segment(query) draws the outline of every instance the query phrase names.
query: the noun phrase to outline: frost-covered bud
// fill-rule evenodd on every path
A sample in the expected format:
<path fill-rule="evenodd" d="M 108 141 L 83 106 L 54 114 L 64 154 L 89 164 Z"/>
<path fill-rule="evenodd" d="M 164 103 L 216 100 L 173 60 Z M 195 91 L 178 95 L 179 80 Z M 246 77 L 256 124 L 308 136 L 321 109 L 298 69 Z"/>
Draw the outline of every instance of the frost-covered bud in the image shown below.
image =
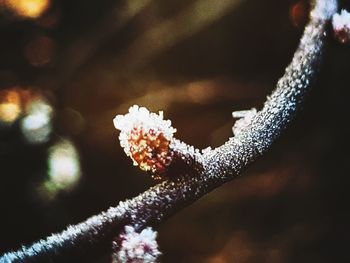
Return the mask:
<path fill-rule="evenodd" d="M 114 263 L 151 263 L 156 262 L 161 253 L 158 249 L 158 245 L 156 240 L 157 232 L 152 230 L 153 229 L 149 227 L 145 229 L 140 233 L 137 233 L 132 226 L 125 226 L 125 232 L 119 236 L 119 239 L 113 243 L 113 249 L 114 251 L 112 257 Z"/>
<path fill-rule="evenodd" d="M 338 7 L 337 0 L 316 0 L 318 1 L 313 1 L 315 6 L 314 7 L 310 15 L 312 19 L 323 20 L 327 20 L 331 18 L 336 11 Z"/>
<path fill-rule="evenodd" d="M 232 113 L 233 118 L 238 119 L 235 123 L 232 129 L 233 130 L 233 134 L 236 136 L 239 134 L 246 128 L 251 124 L 252 120 L 255 116 L 257 114 L 257 110 L 254 108 L 250 109 L 252 110 L 237 111 L 233 112 Z"/>
<path fill-rule="evenodd" d="M 143 171 L 159 172 L 161 173 L 171 163 L 172 152 L 169 147 L 170 144 L 176 131 L 171 125 L 171 120 L 163 120 L 163 112 L 161 111 L 157 114 L 149 112 L 145 107 L 140 107 L 136 105 L 129 108 L 129 112 L 125 115 L 117 115 L 114 120 L 114 124 L 115 128 L 121 131 L 119 137 L 121 146 L 123 147 L 126 154 L 131 157 L 135 166 L 139 166 Z"/>
<path fill-rule="evenodd" d="M 342 43 L 349 43 L 350 39 L 350 13 L 343 9 L 339 14 L 337 13 L 333 15 L 332 23 L 335 36 L 338 41 Z"/>

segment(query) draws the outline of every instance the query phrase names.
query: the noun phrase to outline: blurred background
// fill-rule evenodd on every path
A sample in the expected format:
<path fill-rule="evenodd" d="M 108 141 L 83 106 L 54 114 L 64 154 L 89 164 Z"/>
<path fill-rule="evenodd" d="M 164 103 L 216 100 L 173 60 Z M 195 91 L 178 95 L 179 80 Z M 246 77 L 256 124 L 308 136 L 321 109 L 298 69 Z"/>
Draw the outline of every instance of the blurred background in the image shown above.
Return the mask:
<path fill-rule="evenodd" d="M 102 0 L 98 1 L 76 0 L 0 0 L 0 249 L 0 253 L 18 248 L 65 228 L 143 191 L 154 184 L 151 178 L 133 166 L 120 147 L 112 121 L 116 114 L 124 114 L 132 104 L 145 106 L 154 111 L 163 110 L 167 119 L 171 119 L 180 139 L 199 148 L 220 146 L 232 135 L 232 111 L 260 107 L 291 59 L 307 19 L 309 4 L 307 0 L 219 0 Z M 350 130 L 348 123 L 350 46 L 341 46 L 331 39 L 327 56 L 318 82 L 300 115 L 270 152 L 244 173 L 243 177 L 226 184 L 162 224 L 159 229 L 159 242 L 163 255 L 160 262 L 250 263 L 255 262 L 350 262 L 349 252 L 349 174 L 347 166 L 350 160 L 348 135 Z M 110 262 L 107 255 L 99 262 Z M 348 0 L 342 3 L 350 8 Z"/>

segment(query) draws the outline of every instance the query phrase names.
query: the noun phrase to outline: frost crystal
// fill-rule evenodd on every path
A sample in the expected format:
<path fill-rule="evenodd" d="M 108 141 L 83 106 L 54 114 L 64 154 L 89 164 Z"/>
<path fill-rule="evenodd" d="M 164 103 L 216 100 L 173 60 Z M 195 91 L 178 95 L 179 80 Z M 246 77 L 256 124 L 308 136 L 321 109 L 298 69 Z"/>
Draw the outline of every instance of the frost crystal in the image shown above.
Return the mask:
<path fill-rule="evenodd" d="M 135 105 L 129 108 L 129 112 L 125 115 L 117 115 L 114 120 L 114 126 L 121 131 L 119 137 L 121 146 L 123 147 L 126 154 L 131 157 L 135 166 L 139 166 L 142 170 L 156 172 L 164 170 L 166 166 L 168 166 L 171 160 L 171 152 L 169 148 L 170 143 L 176 130 L 171 125 L 171 120 L 163 120 L 163 112 L 161 111 L 157 114 L 149 112 L 145 107 L 140 107 Z"/>
<path fill-rule="evenodd" d="M 235 136 L 236 136 L 239 134 L 246 128 L 250 125 L 252 120 L 256 114 L 257 112 L 258 111 L 254 108 L 250 109 L 252 110 L 238 111 L 236 111 L 232 113 L 233 118 L 239 118 L 235 123 L 232 129 Z"/>
<path fill-rule="evenodd" d="M 343 9 L 338 15 L 338 13 L 334 14 L 332 21 L 333 28 L 335 35 L 336 38 L 342 43 L 348 43 L 350 40 L 350 13 Z"/>
<path fill-rule="evenodd" d="M 338 5 L 336 0 L 319 0 L 317 1 L 313 1 L 315 2 L 315 6 L 310 15 L 312 16 L 310 17 L 314 19 L 325 20 L 330 19 L 337 10 Z"/>
<path fill-rule="evenodd" d="M 151 263 L 156 262 L 157 258 L 162 254 L 158 249 L 158 245 L 156 240 L 157 232 L 152 230 L 153 229 L 149 227 L 144 229 L 141 233 L 137 233 L 132 226 L 125 226 L 125 233 L 119 236 L 119 242 L 114 243 L 115 247 L 113 248 L 116 250 L 113 254 L 113 263 L 127 263 L 131 262 L 136 263 Z"/>

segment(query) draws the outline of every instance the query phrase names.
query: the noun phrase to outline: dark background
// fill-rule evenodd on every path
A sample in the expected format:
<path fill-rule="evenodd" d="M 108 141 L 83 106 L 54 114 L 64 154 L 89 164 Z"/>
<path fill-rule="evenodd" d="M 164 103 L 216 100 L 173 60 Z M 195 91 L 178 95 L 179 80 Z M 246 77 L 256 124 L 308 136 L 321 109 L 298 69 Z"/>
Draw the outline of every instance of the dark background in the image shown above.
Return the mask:
<path fill-rule="evenodd" d="M 22 112 L 11 124 L 0 124 L 0 253 L 15 249 L 63 229 L 145 190 L 155 182 L 134 166 L 121 149 L 112 121 L 116 114 L 124 114 L 132 104 L 145 106 L 154 111 L 163 110 L 166 118 L 171 119 L 178 131 L 176 137 L 199 148 L 219 146 L 232 135 L 232 111 L 260 107 L 291 59 L 307 19 L 308 5 L 307 1 L 253 0 L 180 0 L 118 1 L 55 0 L 40 16 L 29 19 L 22 15 L 16 15 L 15 8 L 0 2 L 0 102 L 5 104 L 8 92 L 19 94 L 21 111 L 34 98 L 39 97 L 51 105 L 54 111 L 51 134 L 47 142 L 33 144 L 27 141 L 21 131 Z M 331 39 L 320 77 L 303 110 L 288 130 L 267 155 L 254 164 L 242 177 L 221 187 L 171 218 L 158 229 L 163 262 L 251 263 L 256 262 L 350 262 L 349 245 L 349 161 L 349 76 L 350 46 L 342 45 Z M 48 180 L 48 161 L 50 148 L 68 139 L 79 153 L 81 176 L 75 187 L 47 188 L 40 187 Z"/>

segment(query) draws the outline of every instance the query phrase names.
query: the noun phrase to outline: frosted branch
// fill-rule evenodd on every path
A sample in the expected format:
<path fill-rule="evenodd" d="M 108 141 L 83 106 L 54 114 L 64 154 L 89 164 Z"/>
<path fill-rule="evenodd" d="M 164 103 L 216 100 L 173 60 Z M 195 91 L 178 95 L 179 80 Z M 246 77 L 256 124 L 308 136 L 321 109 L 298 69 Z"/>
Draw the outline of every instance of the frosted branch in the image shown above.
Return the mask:
<path fill-rule="evenodd" d="M 182 208 L 192 203 L 215 188 L 236 177 L 251 163 L 267 151 L 292 120 L 302 104 L 316 77 L 325 44 L 326 28 L 327 23 L 337 9 L 337 0 L 317 0 L 299 45 L 290 64 L 286 69 L 284 76 L 277 82 L 277 87 L 265 103 L 262 109 L 256 113 L 247 126 L 223 145 L 213 150 L 209 149 L 199 152 L 176 140 L 173 148 L 187 158 L 185 171 L 178 169 L 180 176 L 168 179 L 149 189 L 135 198 L 121 202 L 117 206 L 90 218 L 84 222 L 74 226 L 69 227 L 61 233 L 55 234 L 28 247 L 24 247 L 18 251 L 5 254 L 0 258 L 0 262 L 80 262 L 84 255 L 89 256 L 93 251 L 96 256 L 107 251 L 114 237 L 121 233 L 126 225 L 131 225 L 136 231 L 140 232 L 147 227 L 157 225 Z M 168 168 L 176 171 L 177 162 L 173 162 Z"/>

